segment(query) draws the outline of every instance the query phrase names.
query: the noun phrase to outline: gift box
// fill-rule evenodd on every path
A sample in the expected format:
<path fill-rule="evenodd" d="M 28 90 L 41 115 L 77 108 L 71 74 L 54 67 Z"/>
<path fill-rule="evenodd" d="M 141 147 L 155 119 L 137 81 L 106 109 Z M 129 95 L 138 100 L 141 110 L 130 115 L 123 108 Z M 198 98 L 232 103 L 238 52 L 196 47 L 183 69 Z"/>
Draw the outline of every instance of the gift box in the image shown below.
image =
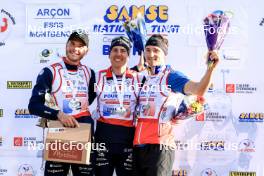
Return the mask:
<path fill-rule="evenodd" d="M 48 129 L 46 137 L 45 144 L 44 159 L 48 161 L 53 161 L 69 163 L 88 164 L 90 163 L 91 141 L 91 125 L 86 123 L 79 123 L 80 126 L 77 128 L 68 128 L 64 127 L 59 121 L 49 121 L 48 125 Z"/>

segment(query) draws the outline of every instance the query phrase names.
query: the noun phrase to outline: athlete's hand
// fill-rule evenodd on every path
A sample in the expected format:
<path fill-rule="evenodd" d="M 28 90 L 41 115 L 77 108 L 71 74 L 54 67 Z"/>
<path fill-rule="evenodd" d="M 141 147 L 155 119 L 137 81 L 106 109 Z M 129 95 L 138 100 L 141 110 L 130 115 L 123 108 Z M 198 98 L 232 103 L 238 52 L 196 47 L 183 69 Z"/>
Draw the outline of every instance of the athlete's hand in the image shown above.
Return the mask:
<path fill-rule="evenodd" d="M 145 66 L 145 62 L 143 50 L 140 56 L 139 63 L 138 62 L 137 67 L 139 71 L 139 72 L 144 71 L 146 69 Z"/>
<path fill-rule="evenodd" d="M 206 61 L 209 62 L 209 66 L 208 64 L 207 62 L 208 68 L 208 69 L 212 69 L 211 70 L 215 69 L 219 62 L 219 57 L 217 52 L 215 51 L 208 51 L 207 56 L 207 58 L 210 57 L 209 60 Z"/>
<path fill-rule="evenodd" d="M 73 116 L 69 115 L 66 114 L 60 111 L 59 112 L 57 115 L 58 119 L 63 125 L 63 126 L 67 127 L 76 128 L 74 127 L 79 127 L 79 125 L 77 121 Z"/>

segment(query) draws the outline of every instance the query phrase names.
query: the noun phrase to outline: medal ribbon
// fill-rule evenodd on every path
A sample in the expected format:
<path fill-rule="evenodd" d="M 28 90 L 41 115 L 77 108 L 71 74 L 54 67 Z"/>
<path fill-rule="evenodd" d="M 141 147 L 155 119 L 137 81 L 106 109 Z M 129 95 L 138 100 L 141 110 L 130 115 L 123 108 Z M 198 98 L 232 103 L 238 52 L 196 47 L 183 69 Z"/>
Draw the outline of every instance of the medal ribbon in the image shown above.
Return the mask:
<path fill-rule="evenodd" d="M 126 74 L 124 73 L 122 77 L 121 84 L 121 86 L 119 86 L 116 75 L 113 73 L 112 72 L 114 84 L 117 94 L 118 99 L 120 104 L 120 108 L 123 108 L 124 94 L 124 86 Z"/>

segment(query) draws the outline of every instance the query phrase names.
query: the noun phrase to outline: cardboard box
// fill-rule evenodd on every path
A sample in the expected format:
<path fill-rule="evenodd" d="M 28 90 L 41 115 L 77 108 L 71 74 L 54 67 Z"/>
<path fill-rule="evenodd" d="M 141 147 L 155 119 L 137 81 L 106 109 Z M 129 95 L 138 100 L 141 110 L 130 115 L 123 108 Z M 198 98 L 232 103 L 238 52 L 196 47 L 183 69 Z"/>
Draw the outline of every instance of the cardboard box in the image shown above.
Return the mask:
<path fill-rule="evenodd" d="M 50 121 L 48 125 L 48 131 L 46 137 L 45 146 L 44 159 L 50 161 L 54 161 L 70 163 L 86 164 L 90 164 L 91 141 L 91 125 L 86 123 L 79 123 L 80 127 L 78 128 L 68 128 L 64 127 L 59 121 Z"/>

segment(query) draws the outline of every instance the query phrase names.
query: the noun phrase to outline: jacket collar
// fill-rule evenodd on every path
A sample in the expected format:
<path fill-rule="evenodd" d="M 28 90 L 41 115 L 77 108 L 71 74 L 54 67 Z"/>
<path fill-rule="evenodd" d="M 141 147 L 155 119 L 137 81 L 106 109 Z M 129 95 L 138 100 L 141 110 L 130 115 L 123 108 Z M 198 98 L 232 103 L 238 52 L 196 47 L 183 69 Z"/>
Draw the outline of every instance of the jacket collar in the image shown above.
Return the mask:
<path fill-rule="evenodd" d="M 113 78 L 113 76 L 112 67 L 109 67 L 106 71 L 106 78 L 110 78 L 108 79 Z M 127 78 L 132 78 L 133 76 L 132 71 L 130 69 L 126 68 L 126 73 L 125 71 L 126 77 Z"/>

